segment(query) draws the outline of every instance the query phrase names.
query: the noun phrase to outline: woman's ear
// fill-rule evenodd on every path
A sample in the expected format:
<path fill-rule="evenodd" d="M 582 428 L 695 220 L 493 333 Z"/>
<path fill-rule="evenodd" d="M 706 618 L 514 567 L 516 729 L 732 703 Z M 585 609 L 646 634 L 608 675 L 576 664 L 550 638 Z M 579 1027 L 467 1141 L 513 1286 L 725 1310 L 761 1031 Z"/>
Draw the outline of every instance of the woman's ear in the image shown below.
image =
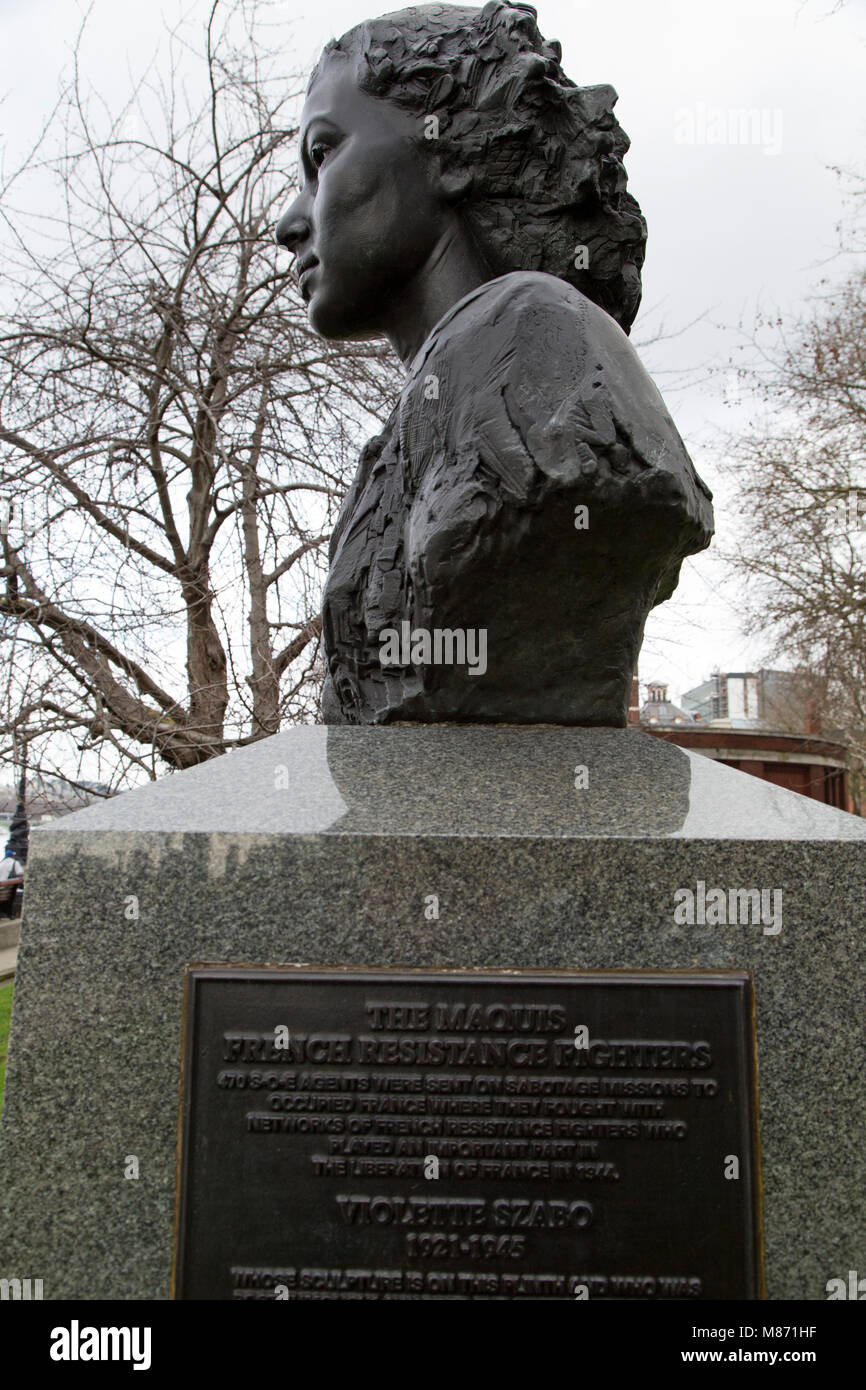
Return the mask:
<path fill-rule="evenodd" d="M 464 200 L 471 191 L 473 183 L 473 175 L 471 170 L 464 168 L 445 171 L 440 171 L 438 179 L 439 187 L 446 201 L 450 203 L 458 203 Z"/>

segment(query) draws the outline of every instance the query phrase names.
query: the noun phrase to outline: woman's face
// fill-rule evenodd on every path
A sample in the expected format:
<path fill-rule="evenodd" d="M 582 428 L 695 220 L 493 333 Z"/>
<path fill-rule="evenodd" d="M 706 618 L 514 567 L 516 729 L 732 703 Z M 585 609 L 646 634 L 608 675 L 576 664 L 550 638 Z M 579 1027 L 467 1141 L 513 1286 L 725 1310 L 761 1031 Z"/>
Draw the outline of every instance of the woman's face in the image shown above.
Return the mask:
<path fill-rule="evenodd" d="M 436 187 L 435 160 L 425 160 L 415 142 L 425 133 L 420 118 L 362 92 L 352 79 L 350 63 L 336 55 L 325 62 L 308 95 L 301 120 L 299 165 L 302 191 L 277 225 L 277 240 L 296 254 L 301 292 L 308 305 L 310 325 L 325 338 L 364 337 L 384 333 L 402 291 L 428 263 L 442 235 L 446 206 Z"/>

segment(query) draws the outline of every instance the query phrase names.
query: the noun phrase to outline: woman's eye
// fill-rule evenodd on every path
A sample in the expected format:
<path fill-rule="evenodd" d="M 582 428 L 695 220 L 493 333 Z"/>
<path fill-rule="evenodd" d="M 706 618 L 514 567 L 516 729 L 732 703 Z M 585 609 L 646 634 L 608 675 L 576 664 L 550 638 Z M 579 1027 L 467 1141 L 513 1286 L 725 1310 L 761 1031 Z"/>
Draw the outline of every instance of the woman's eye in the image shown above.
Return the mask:
<path fill-rule="evenodd" d="M 316 142 L 310 148 L 310 159 L 316 169 L 320 168 L 324 161 L 329 151 L 329 147 L 321 142 Z"/>

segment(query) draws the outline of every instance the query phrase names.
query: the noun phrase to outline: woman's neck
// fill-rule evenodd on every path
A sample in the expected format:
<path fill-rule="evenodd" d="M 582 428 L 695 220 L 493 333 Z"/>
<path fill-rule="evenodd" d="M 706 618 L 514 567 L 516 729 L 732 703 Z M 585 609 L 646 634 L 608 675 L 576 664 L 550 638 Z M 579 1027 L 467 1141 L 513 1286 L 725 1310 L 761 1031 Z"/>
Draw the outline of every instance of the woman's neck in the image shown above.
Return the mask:
<path fill-rule="evenodd" d="M 384 332 L 404 364 L 409 365 L 435 326 L 451 306 L 491 278 L 490 272 L 462 226 L 455 219 L 455 224 L 445 232 L 426 263 L 405 288 L 384 326 Z"/>

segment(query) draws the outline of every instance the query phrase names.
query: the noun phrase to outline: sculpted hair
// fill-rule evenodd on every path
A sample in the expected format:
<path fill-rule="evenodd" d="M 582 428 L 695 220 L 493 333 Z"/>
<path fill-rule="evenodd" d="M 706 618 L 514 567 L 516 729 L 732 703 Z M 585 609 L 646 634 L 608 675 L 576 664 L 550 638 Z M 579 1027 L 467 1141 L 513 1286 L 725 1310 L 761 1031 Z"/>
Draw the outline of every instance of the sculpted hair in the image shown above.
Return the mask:
<path fill-rule="evenodd" d="M 436 4 L 407 8 L 357 26 L 326 47 L 310 82 L 329 58 L 338 54 L 355 64 L 355 78 L 361 90 L 419 114 L 419 143 L 434 143 L 444 171 L 461 171 L 472 176 L 461 207 L 474 239 L 495 276 L 516 270 L 544 271 L 566 280 L 606 310 L 628 332 L 640 304 L 646 225 L 636 201 L 626 190 L 625 155 L 630 142 L 612 112 L 618 96 L 610 85 L 579 88 L 561 70 L 561 46 L 541 37 L 533 6 L 492 0 L 482 9 Z"/>

